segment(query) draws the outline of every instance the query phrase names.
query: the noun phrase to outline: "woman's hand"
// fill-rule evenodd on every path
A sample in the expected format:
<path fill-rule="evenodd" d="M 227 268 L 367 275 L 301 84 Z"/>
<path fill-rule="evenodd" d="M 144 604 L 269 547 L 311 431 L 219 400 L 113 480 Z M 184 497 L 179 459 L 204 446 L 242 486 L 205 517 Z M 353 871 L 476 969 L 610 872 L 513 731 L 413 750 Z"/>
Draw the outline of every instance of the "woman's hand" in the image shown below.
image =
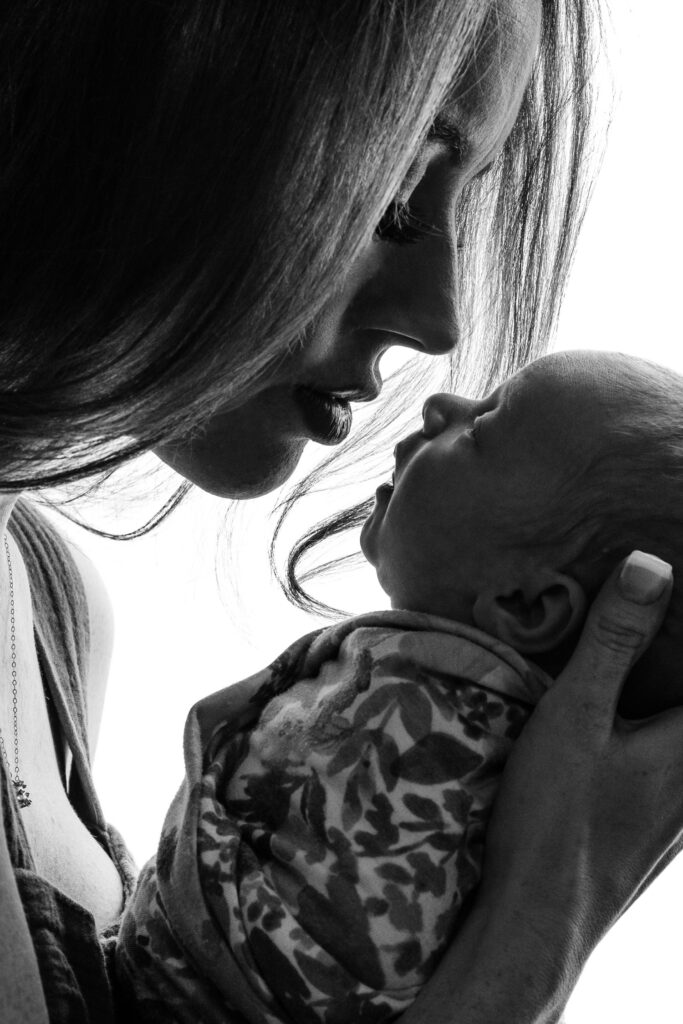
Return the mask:
<path fill-rule="evenodd" d="M 683 832 L 683 709 L 677 708 L 641 722 L 626 722 L 616 715 L 622 686 L 632 666 L 653 639 L 662 622 L 673 586 L 669 565 L 636 551 L 612 574 L 595 601 L 572 659 L 531 717 L 506 766 L 487 836 L 482 890 L 498 898 L 524 895 L 545 906 L 546 916 L 571 917 L 589 952 L 627 907 L 680 849 Z"/>
<path fill-rule="evenodd" d="M 618 697 L 631 667 L 653 639 L 663 619 L 673 586 L 669 565 L 636 551 L 609 579 L 595 600 L 572 660 L 540 702 L 516 744 L 505 769 L 487 833 L 482 881 L 469 914 L 435 975 L 401 1023 L 460 1024 L 547 1024 L 557 1021 L 589 955 L 603 935 L 681 847 L 683 831 L 683 709 L 677 708 L 641 722 L 625 722 L 617 716 Z"/>

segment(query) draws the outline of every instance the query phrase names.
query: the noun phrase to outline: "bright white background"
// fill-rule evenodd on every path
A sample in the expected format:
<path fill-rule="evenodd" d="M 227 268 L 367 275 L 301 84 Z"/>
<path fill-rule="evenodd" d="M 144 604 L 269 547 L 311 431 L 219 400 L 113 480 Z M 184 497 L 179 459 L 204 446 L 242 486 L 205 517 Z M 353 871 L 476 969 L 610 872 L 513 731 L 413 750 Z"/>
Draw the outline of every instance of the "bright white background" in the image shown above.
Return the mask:
<path fill-rule="evenodd" d="M 96 766 L 96 779 L 107 815 L 122 830 L 140 863 L 153 853 L 165 809 L 182 775 L 181 734 L 186 711 L 197 698 L 259 669 L 300 634 L 316 627 L 321 621 L 292 610 L 269 578 L 263 555 L 269 534 L 263 502 L 249 504 L 250 534 L 241 542 L 240 567 L 241 612 L 229 588 L 219 591 L 216 575 L 226 577 L 225 541 L 218 542 L 224 505 L 215 499 L 197 494 L 152 536 L 125 544 L 101 540 L 67 524 L 67 531 L 96 562 L 108 586 L 116 616 L 116 644 Z M 683 18 L 676 0 L 641 0 L 636 4 L 613 0 L 616 43 L 612 58 L 619 93 L 607 155 L 583 233 L 556 346 L 608 348 L 645 355 L 683 372 L 680 316 L 683 222 L 681 194 L 681 47 Z M 645 1020 L 668 1024 L 683 1021 L 683 991 L 679 980 L 683 937 L 683 862 L 674 864 L 602 943 L 588 966 L 567 1011 L 568 1024 L 641 1023 Z M 353 612 L 387 605 L 368 568 L 333 580 L 325 592 Z M 321 506 L 322 514 L 336 507 L 340 498 L 328 493 Z"/>

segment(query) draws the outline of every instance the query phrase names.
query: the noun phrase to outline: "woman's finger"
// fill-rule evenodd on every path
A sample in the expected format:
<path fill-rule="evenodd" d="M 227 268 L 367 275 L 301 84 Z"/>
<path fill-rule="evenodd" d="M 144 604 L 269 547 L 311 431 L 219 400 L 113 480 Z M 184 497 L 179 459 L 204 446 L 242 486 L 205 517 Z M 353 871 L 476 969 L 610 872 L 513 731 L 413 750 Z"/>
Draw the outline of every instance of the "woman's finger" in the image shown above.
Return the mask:
<path fill-rule="evenodd" d="M 603 721 L 611 730 L 621 690 L 630 670 L 652 641 L 661 626 L 670 599 L 673 581 L 672 566 L 658 558 L 640 551 L 634 551 L 614 571 L 603 586 L 592 605 L 577 646 L 568 664 L 558 678 L 557 684 L 562 686 L 568 707 L 571 703 L 580 714 L 583 709 L 589 711 L 593 726 L 599 726 Z"/>
<path fill-rule="evenodd" d="M 630 908 L 659 876 L 679 855 L 683 850 L 683 835 L 679 834 L 662 855 L 625 905 L 622 912 L 621 917 Z"/>

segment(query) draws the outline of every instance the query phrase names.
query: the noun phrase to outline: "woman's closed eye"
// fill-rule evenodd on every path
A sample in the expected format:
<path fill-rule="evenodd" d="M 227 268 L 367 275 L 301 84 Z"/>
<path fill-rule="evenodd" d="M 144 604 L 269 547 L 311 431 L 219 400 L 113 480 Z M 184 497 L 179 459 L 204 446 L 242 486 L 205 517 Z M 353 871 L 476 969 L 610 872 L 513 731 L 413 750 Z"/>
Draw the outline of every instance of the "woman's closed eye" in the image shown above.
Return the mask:
<path fill-rule="evenodd" d="M 423 220 L 413 204 L 394 200 L 387 209 L 375 229 L 375 236 L 383 241 L 389 241 L 399 244 L 413 244 L 429 236 L 436 236 L 441 234 L 438 228 Z"/>

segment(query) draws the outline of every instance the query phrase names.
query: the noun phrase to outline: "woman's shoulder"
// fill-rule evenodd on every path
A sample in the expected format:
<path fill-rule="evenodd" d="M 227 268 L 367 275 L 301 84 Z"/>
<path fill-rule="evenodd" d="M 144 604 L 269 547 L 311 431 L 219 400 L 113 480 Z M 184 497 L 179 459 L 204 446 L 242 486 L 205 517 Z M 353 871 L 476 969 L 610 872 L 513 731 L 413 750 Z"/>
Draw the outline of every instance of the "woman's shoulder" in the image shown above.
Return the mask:
<path fill-rule="evenodd" d="M 87 705 L 87 729 L 90 752 L 94 753 L 102 714 L 114 633 L 114 620 L 112 606 L 104 581 L 94 562 L 59 525 L 54 516 L 47 516 L 41 507 L 29 498 L 21 497 L 12 514 L 11 526 L 32 581 L 34 604 L 49 609 L 49 618 L 58 630 L 67 630 L 73 634 L 82 692 Z M 52 620 L 55 613 L 59 616 L 57 621 Z"/>
<path fill-rule="evenodd" d="M 91 756 L 95 751 L 103 710 L 114 636 L 114 614 L 111 600 L 103 579 L 93 560 L 72 540 L 62 535 L 79 573 L 85 596 L 89 620 L 89 650 L 85 682 L 86 696 L 88 707 L 88 738 Z"/>

